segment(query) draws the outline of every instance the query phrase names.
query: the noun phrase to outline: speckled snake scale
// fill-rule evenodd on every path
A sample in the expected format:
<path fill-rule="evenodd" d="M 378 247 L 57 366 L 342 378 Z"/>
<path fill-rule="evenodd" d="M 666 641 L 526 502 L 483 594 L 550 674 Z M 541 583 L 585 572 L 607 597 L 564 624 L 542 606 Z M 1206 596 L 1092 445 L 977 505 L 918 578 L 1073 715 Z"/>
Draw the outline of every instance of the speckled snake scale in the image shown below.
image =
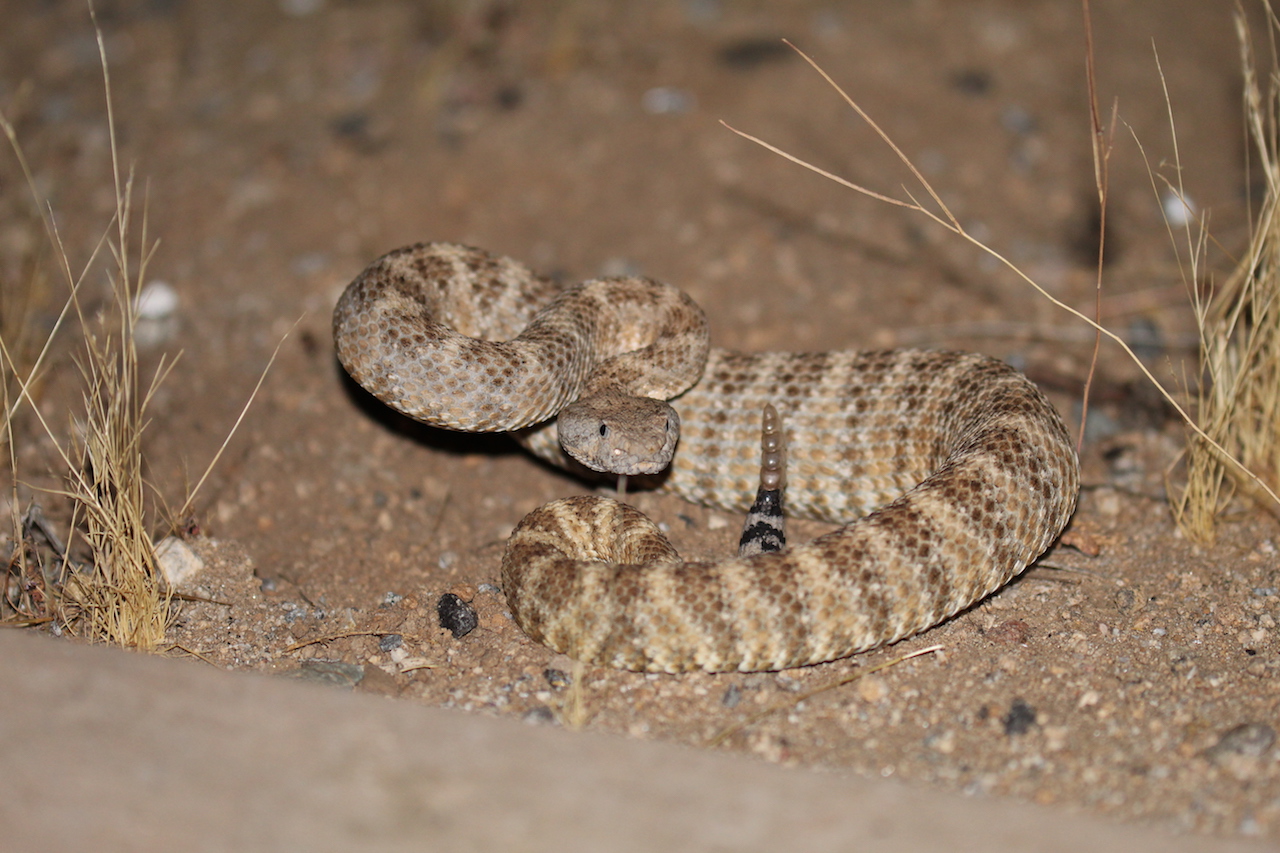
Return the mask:
<path fill-rule="evenodd" d="M 790 515 L 844 524 L 833 532 L 782 551 L 710 562 L 684 562 L 651 521 L 634 508 L 602 497 L 582 496 L 547 504 L 522 519 L 508 542 L 502 570 L 504 590 L 518 624 L 535 640 L 578 659 L 636 670 L 773 670 L 833 660 L 901 639 L 935 625 L 1003 586 L 1053 543 L 1071 517 L 1078 492 L 1078 462 L 1067 431 L 1053 407 L 1029 380 L 1001 361 L 974 354 L 914 350 L 742 354 L 709 347 L 706 321 L 693 302 L 674 288 L 644 279 L 602 279 L 563 289 L 507 258 L 452 244 L 418 244 L 375 260 L 347 289 L 334 312 L 337 356 L 353 377 L 383 402 L 412 417 L 449 430 L 515 431 L 532 451 L 563 465 L 567 460 L 557 443 L 608 442 L 573 454 L 599 470 L 589 457 L 657 458 L 664 440 L 675 447 L 662 487 L 694 502 L 745 512 L 758 484 L 762 408 L 772 402 L 781 417 L 787 450 L 785 508 Z M 633 397 L 670 399 L 676 417 L 660 409 L 629 413 L 613 421 L 593 408 L 571 442 L 553 419 L 568 403 Z M 660 437 L 631 439 L 632 427 Z"/>

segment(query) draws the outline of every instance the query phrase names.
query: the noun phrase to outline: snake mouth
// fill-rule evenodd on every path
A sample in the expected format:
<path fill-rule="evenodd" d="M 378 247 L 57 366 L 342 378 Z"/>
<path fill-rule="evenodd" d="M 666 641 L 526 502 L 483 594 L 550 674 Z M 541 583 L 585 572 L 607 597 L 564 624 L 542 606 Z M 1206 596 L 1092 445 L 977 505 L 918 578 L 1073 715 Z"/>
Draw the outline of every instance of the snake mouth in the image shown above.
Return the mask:
<path fill-rule="evenodd" d="M 669 467 L 674 455 L 674 440 L 669 446 L 636 452 L 625 450 L 621 447 L 584 449 L 580 447 L 562 444 L 563 449 L 572 458 L 593 471 L 605 474 L 633 476 L 638 475 L 654 475 L 662 473 Z"/>

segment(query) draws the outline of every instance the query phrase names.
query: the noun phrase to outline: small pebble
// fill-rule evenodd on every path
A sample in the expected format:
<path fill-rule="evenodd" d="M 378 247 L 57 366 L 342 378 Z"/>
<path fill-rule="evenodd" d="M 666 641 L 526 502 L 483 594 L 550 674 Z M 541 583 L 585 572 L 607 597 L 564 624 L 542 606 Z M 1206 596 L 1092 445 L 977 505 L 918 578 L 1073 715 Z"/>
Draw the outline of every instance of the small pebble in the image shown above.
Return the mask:
<path fill-rule="evenodd" d="M 713 23 L 720 19 L 723 10 L 720 0 L 686 0 L 683 4 L 686 17 L 695 24 L 704 25 Z"/>
<path fill-rule="evenodd" d="M 877 703 L 885 699 L 889 694 L 889 688 L 882 678 L 872 675 L 859 679 L 856 688 L 859 695 L 866 703 Z"/>
<path fill-rule="evenodd" d="M 356 111 L 347 113 L 337 118 L 330 123 L 330 128 L 335 136 L 351 140 L 357 140 L 367 135 L 370 122 L 370 117 L 368 113 Z"/>
<path fill-rule="evenodd" d="M 954 731 L 950 730 L 932 732 L 924 738 L 924 743 L 925 747 L 945 755 L 949 755 L 954 752 L 956 739 Z"/>
<path fill-rule="evenodd" d="M 321 252 L 305 252 L 295 257 L 290 263 L 290 269 L 293 274 L 305 277 L 317 274 L 325 270 L 329 264 L 329 257 Z"/>
<path fill-rule="evenodd" d="M 509 111 L 517 109 L 523 104 L 525 99 L 524 92 L 518 85 L 512 84 L 500 87 L 495 94 L 495 102 L 499 108 Z"/>
<path fill-rule="evenodd" d="M 1132 589 L 1125 588 L 1119 590 L 1114 594 L 1113 599 L 1116 607 L 1121 613 L 1126 613 L 1132 609 L 1134 605 L 1136 597 Z"/>
<path fill-rule="evenodd" d="M 655 87 L 648 90 L 643 94 L 641 103 L 644 110 L 649 113 L 656 115 L 688 113 L 693 110 L 696 104 L 696 100 L 692 93 L 675 87 Z"/>
<path fill-rule="evenodd" d="M 175 289 L 164 281 L 157 280 L 148 283 L 137 294 L 134 301 L 134 310 L 139 320 L 153 320 L 157 321 L 167 319 L 176 312 L 179 302 L 179 298 Z"/>
<path fill-rule="evenodd" d="M 1002 718 L 1004 731 L 1007 736 L 1015 736 L 1027 733 L 1036 724 L 1036 713 L 1034 709 L 1021 699 L 1015 699 L 1012 704 L 1009 713 Z"/>
<path fill-rule="evenodd" d="M 437 602 L 437 613 L 441 627 L 450 631 L 456 640 L 468 634 L 478 626 L 478 616 L 472 606 L 453 593 L 445 593 Z"/>
<path fill-rule="evenodd" d="M 1094 494 L 1095 502 L 1095 508 L 1099 514 L 1112 518 L 1119 515 L 1122 507 L 1120 496 L 1113 490 L 1108 488 L 1096 489 Z"/>
<path fill-rule="evenodd" d="M 374 665 L 362 667 L 362 676 L 357 686 L 360 692 L 388 696 L 397 696 L 400 692 L 400 687 L 393 676 L 379 667 Z"/>
<path fill-rule="evenodd" d="M 524 713 L 521 718 L 523 722 L 533 725 L 553 724 L 556 722 L 555 715 L 551 708 L 545 705 L 539 705 Z"/>
<path fill-rule="evenodd" d="M 300 680 L 350 689 L 360 682 L 364 675 L 364 668 L 359 665 L 338 661 L 314 659 L 303 662 L 300 669 L 290 674 Z"/>
<path fill-rule="evenodd" d="M 144 350 L 151 349 L 172 340 L 177 334 L 179 326 L 177 311 L 179 298 L 174 288 L 162 281 L 153 281 L 144 286 L 136 295 L 133 306 L 136 318 L 133 333 L 134 342 L 137 347 Z"/>
<path fill-rule="evenodd" d="M 966 69 L 953 74 L 951 78 L 951 84 L 958 91 L 964 94 L 974 96 L 982 96 L 990 93 L 992 86 L 992 80 L 989 73 L 981 69 Z"/>
<path fill-rule="evenodd" d="M 554 689 L 558 690 L 563 689 L 571 685 L 572 679 L 568 673 L 560 669 L 548 668 L 543 671 L 543 675 L 549 685 Z"/>
<path fill-rule="evenodd" d="M 1259 678 L 1270 678 L 1275 676 L 1280 669 L 1280 660 L 1260 658 L 1251 662 L 1245 667 L 1245 671 L 1248 675 Z"/>
<path fill-rule="evenodd" d="M 1016 50 L 1026 42 L 1023 26 L 1012 18 L 996 17 L 984 17 L 976 20 L 978 38 L 986 50 L 999 54 L 1007 53 Z"/>
<path fill-rule="evenodd" d="M 1158 325 L 1150 317 L 1138 317 L 1130 322 L 1127 336 L 1130 346 L 1136 355 L 1143 360 L 1150 361 L 1160 358 L 1166 351 L 1166 342 Z"/>
<path fill-rule="evenodd" d="M 1056 752 L 1060 751 L 1066 747 L 1067 742 L 1070 731 L 1066 726 L 1047 726 L 1044 728 L 1045 740 L 1045 750 L 1051 752 Z"/>
<path fill-rule="evenodd" d="M 384 596 L 382 602 L 382 606 L 387 607 L 394 606 L 403 600 L 404 596 L 393 591 L 388 591 Z"/>
<path fill-rule="evenodd" d="M 721 699 L 721 703 L 723 707 L 733 709 L 740 703 L 742 696 L 742 692 L 740 686 L 736 684 L 731 684 L 725 691 Z"/>
<path fill-rule="evenodd" d="M 1161 203 L 1163 214 L 1169 226 L 1176 228 L 1183 227 L 1196 220 L 1197 216 L 1197 208 L 1193 201 L 1185 194 L 1180 196 L 1171 189 L 1166 188 L 1161 197 Z"/>
<path fill-rule="evenodd" d="M 1122 424 L 1099 407 L 1090 407 L 1088 414 L 1088 419 L 1085 426 L 1086 442 L 1092 444 L 1097 444 L 1116 435 L 1122 431 Z M 1077 402 L 1073 407 L 1073 419 L 1078 421 L 1080 416 L 1080 406 Z"/>
<path fill-rule="evenodd" d="M 169 587 L 176 588 L 192 578 L 204 569 L 203 560 L 195 554 L 187 543 L 179 538 L 170 536 L 160 541 L 154 549 L 158 569 Z"/>
<path fill-rule="evenodd" d="M 403 636 L 399 634 L 387 634 L 380 638 L 379 643 L 379 647 L 380 651 L 387 652 L 400 647 L 403 641 Z"/>
<path fill-rule="evenodd" d="M 803 686 L 801 682 L 795 679 L 777 672 L 774 676 L 774 681 L 777 687 L 782 690 L 791 693 L 799 693 Z"/>
<path fill-rule="evenodd" d="M 812 16 L 811 25 L 814 35 L 824 40 L 832 40 L 840 38 L 846 32 L 846 26 L 840 12 L 830 8 L 823 8 L 816 11 Z"/>
<path fill-rule="evenodd" d="M 1025 620 L 1017 619 L 1009 619 L 990 629 L 986 634 L 987 638 L 996 643 L 1011 645 L 1022 645 L 1027 643 L 1031 634 L 1031 627 Z"/>
<path fill-rule="evenodd" d="M 1000 118 L 1002 126 L 1009 132 L 1019 135 L 1026 135 L 1036 132 L 1038 125 L 1035 116 L 1024 108 L 1016 105 L 1012 105 L 1005 108 L 1001 113 Z"/>
<path fill-rule="evenodd" d="M 600 265 L 599 274 L 603 277 L 634 276 L 642 275 L 642 270 L 635 262 L 623 257 L 613 257 L 607 259 Z"/>
<path fill-rule="evenodd" d="M 1231 755 L 1241 755 L 1251 757 L 1261 757 L 1274 746 L 1276 739 L 1276 731 L 1271 726 L 1264 723 L 1251 722 L 1236 726 L 1223 733 L 1217 742 L 1206 750 L 1204 755 L 1211 760 L 1219 761 Z"/>
<path fill-rule="evenodd" d="M 791 60 L 797 57 L 796 53 L 778 37 L 755 37 L 736 40 L 718 51 L 718 60 L 722 65 L 737 70 L 749 70 L 771 62 Z"/>

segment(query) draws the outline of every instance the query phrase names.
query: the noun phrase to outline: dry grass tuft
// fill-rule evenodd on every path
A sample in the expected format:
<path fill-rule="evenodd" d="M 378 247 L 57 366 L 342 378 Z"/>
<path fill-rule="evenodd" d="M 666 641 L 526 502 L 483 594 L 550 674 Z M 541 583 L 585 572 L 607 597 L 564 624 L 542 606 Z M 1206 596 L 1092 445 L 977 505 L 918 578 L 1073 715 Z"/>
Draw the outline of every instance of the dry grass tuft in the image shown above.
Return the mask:
<path fill-rule="evenodd" d="M 90 639 L 149 650 L 161 643 L 171 618 L 170 599 L 157 568 L 150 534 L 142 446 L 149 401 L 170 367 L 163 359 L 148 385 L 142 382 L 134 333 L 137 320 L 137 298 L 154 245 L 147 243 L 145 214 L 139 248 L 133 248 L 134 184 L 132 174 L 123 180 L 117 150 L 108 70 L 100 31 L 98 41 L 106 92 L 116 204 L 112 235 L 103 239 L 114 257 L 110 305 L 96 317 L 86 317 L 80 298 L 81 287 L 102 246 L 76 276 L 47 207 L 39 197 L 12 124 L 1 114 L 0 121 L 44 218 L 45 229 L 70 292 L 58 322 L 34 360 L 29 359 L 28 324 L 19 322 L 0 328 L 0 367 L 4 375 L 4 431 L 14 483 L 12 505 L 15 544 L 4 596 L 19 625 L 50 621 Z M 20 412 L 34 416 L 60 456 L 66 472 L 66 489 L 49 492 L 71 501 L 71 528 L 64 544 L 36 508 L 21 512 L 14 421 Z M 78 319 L 84 348 L 77 362 L 83 382 L 83 413 L 70 423 L 71 438 L 62 443 L 35 403 L 34 385 L 64 319 L 73 312 Z M 23 285 L 28 297 L 39 280 L 35 271 Z M 51 551 L 56 561 L 38 559 L 40 550 Z M 88 556 L 82 565 L 73 557 L 82 550 Z M 43 550 L 34 541 L 37 531 L 43 538 Z"/>
<path fill-rule="evenodd" d="M 174 525 L 161 523 L 161 511 L 144 478 L 143 436 L 148 424 L 148 407 L 174 362 L 163 357 L 147 382 L 141 375 L 135 332 L 139 317 L 138 299 L 156 243 L 148 239 L 145 202 L 139 235 L 134 237 L 135 182 L 131 169 L 126 177 L 120 166 L 109 73 L 102 35 L 91 3 L 104 83 L 116 209 L 107 233 L 79 273 L 74 272 L 47 203 L 41 198 L 11 122 L 0 112 L 0 122 L 43 219 L 45 232 L 69 294 L 57 320 L 36 356 L 32 357 L 27 322 L 12 322 L 7 298 L 0 324 L 0 393 L 3 405 L 0 439 L 6 443 L 11 478 L 12 552 L 0 582 L 0 624 L 30 625 L 50 622 L 95 641 L 148 650 L 161 644 L 173 617 L 172 596 L 158 568 L 150 529 L 172 530 Z M 65 473 L 66 488 L 46 490 L 45 494 L 70 500 L 70 524 L 64 541 L 34 502 L 22 510 L 15 423 L 19 414 L 33 417 L 53 447 Z M 70 438 L 64 442 L 36 405 L 36 383 L 45 368 L 54 341 L 69 316 L 77 318 L 83 347 L 76 361 L 82 381 L 83 413 L 70 419 Z M 108 306 L 89 317 L 80 298 L 83 284 L 105 245 L 112 256 Z M 282 338 L 231 429 L 196 485 L 188 491 L 176 516 L 183 519 L 245 416 L 283 344 Z M 28 305 L 42 280 L 35 271 L 18 285 L 27 289 L 14 304 Z"/>
<path fill-rule="evenodd" d="M 1248 250 L 1220 290 L 1206 300 L 1193 288 L 1193 302 L 1200 333 L 1202 375 L 1198 395 L 1198 422 L 1213 443 L 1197 435 L 1191 436 L 1188 446 L 1186 485 L 1174 504 L 1175 516 L 1184 534 L 1196 541 L 1213 541 L 1219 516 L 1237 492 L 1255 499 L 1266 495 L 1220 451 L 1225 450 L 1273 490 L 1280 488 L 1280 63 L 1275 46 L 1280 24 L 1269 4 L 1264 0 L 1272 51 L 1271 68 L 1265 82 L 1260 81 L 1248 21 L 1238 3 L 1235 16 L 1244 76 L 1245 113 L 1265 191 Z"/>
<path fill-rule="evenodd" d="M 163 360 L 146 387 L 140 376 L 134 332 L 137 319 L 137 295 L 143 282 L 149 254 L 144 217 L 138 269 L 131 270 L 129 246 L 133 183 L 131 175 L 122 188 L 117 184 L 116 236 L 111 246 L 117 267 L 111 278 L 113 299 L 110 314 L 90 321 L 80 316 L 85 350 L 78 363 L 83 382 L 84 419 L 74 424 L 68 494 L 84 527 L 79 531 L 92 556 L 90 571 L 68 574 L 62 588 L 60 620 L 92 639 L 140 649 L 153 649 L 162 642 L 170 619 L 169 595 L 157 568 L 149 531 L 142 440 L 147 421 L 146 408 L 168 369 Z"/>

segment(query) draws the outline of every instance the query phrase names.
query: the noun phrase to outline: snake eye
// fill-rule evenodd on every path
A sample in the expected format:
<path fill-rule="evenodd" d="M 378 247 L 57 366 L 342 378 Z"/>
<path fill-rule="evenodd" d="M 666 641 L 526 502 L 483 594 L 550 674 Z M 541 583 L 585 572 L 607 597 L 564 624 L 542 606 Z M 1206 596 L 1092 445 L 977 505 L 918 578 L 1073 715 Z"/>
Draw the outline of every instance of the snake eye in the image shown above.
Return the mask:
<path fill-rule="evenodd" d="M 599 427 L 599 435 L 603 438 L 607 437 L 609 432 L 609 428 L 607 424 L 601 423 Z"/>

